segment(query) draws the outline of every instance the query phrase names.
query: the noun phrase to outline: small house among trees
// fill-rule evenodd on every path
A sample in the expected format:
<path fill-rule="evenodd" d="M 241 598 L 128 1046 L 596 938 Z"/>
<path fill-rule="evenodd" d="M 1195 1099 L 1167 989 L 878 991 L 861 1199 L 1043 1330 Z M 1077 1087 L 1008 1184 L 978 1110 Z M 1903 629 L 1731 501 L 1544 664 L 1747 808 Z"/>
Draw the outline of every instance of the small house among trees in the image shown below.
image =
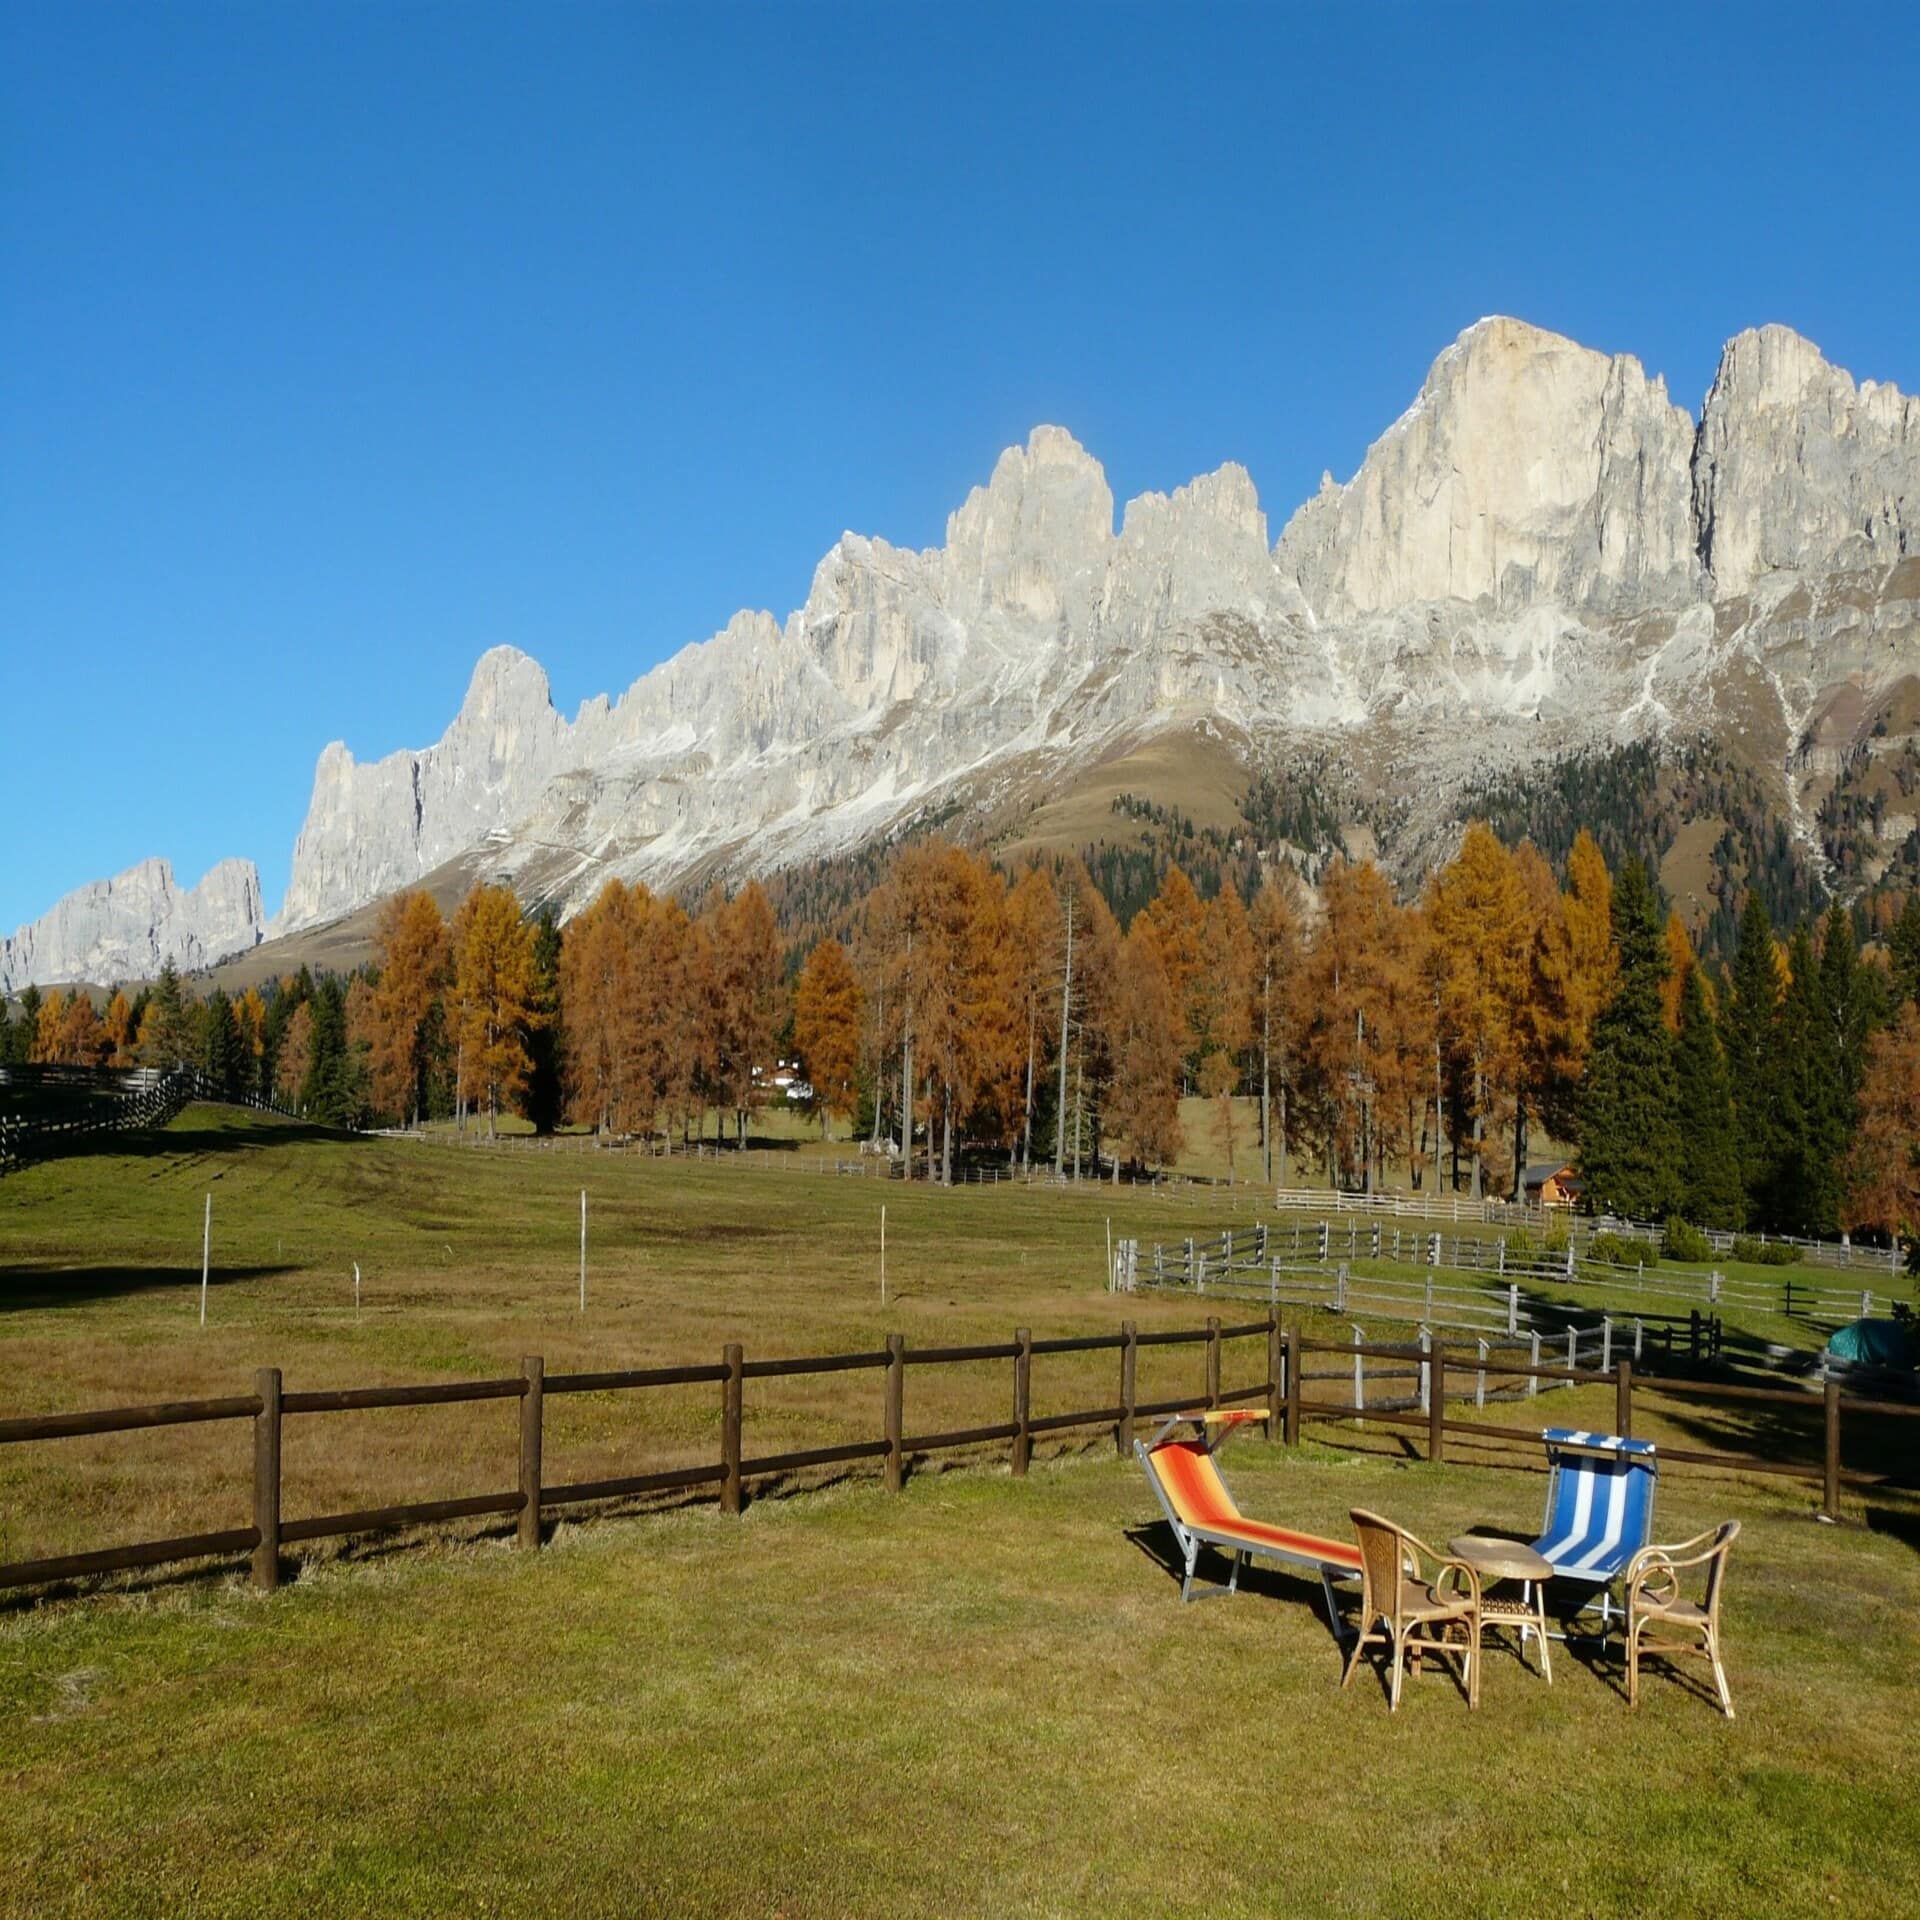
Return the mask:
<path fill-rule="evenodd" d="M 1577 1207 L 1582 1191 L 1582 1185 L 1572 1164 L 1549 1161 L 1530 1165 L 1525 1171 L 1524 1182 L 1525 1199 L 1529 1205 L 1543 1207 Z"/>

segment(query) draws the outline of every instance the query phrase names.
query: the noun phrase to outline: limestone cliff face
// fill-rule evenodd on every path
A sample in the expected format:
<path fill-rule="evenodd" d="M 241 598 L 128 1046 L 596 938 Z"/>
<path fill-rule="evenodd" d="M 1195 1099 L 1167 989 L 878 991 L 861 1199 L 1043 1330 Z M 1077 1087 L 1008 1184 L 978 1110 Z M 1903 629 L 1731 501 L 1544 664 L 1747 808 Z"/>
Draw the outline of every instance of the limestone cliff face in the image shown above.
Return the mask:
<path fill-rule="evenodd" d="M 515 648 L 495 648 L 481 657 L 458 715 L 438 745 L 418 753 L 396 753 L 370 765 L 357 765 L 344 743 L 331 743 L 320 756 L 307 818 L 296 843 L 291 882 L 282 917 L 287 924 L 303 924 L 391 890 L 398 876 L 416 877 L 469 848 L 529 806 L 562 763 L 565 728 L 551 707 L 545 672 Z"/>
<path fill-rule="evenodd" d="M 1509 610 L 1542 602 L 1601 611 L 1685 599 L 1697 586 L 1689 501 L 1693 422 L 1633 358 L 1606 356 L 1514 320 L 1491 318 L 1469 329 L 1437 359 L 1413 406 L 1373 445 L 1356 477 L 1343 487 L 1326 478 L 1318 495 L 1295 514 L 1282 535 L 1278 555 L 1322 620 L 1337 620 L 1423 601 L 1464 600 Z"/>
<path fill-rule="evenodd" d="M 258 873 L 252 861 L 228 860 L 217 864 L 194 889 L 179 889 L 168 861 L 150 858 L 109 880 L 89 884 L 62 898 L 48 913 L 0 942 L 0 993 L 17 993 L 30 984 L 108 983 L 151 977 L 169 960 L 184 971 L 199 968 L 259 943 L 266 925 Z"/>
<path fill-rule="evenodd" d="M 539 887 L 573 905 L 612 873 L 660 881 L 745 840 L 753 857 L 795 856 L 874 832 L 957 774 L 1010 752 L 1044 753 L 1174 704 L 1222 700 L 1237 711 L 1260 712 L 1275 695 L 1268 668 L 1243 659 L 1226 678 L 1200 662 L 1142 657 L 1203 620 L 1226 614 L 1257 624 L 1307 620 L 1304 600 L 1275 562 L 1252 480 L 1237 466 L 1130 504 L 1116 536 L 1113 498 L 1100 465 L 1063 429 L 1039 427 L 950 518 L 946 545 L 917 553 L 849 532 L 820 562 L 805 604 L 785 620 L 743 611 L 709 642 L 684 649 L 614 701 L 590 700 L 571 723 L 553 712 L 540 670 L 519 654 L 486 655 L 453 729 L 437 746 L 361 767 L 337 744 L 323 754 L 282 923 L 290 931 L 408 883 L 493 834 L 501 871 L 532 857 Z"/>
<path fill-rule="evenodd" d="M 945 545 L 918 553 L 850 532 L 820 561 L 805 603 L 783 621 L 752 611 L 569 722 L 553 712 L 539 668 L 509 651 L 485 656 L 456 723 L 438 746 L 359 768 L 338 745 L 323 755 L 282 924 L 290 928 L 339 914 L 479 847 L 490 867 L 570 908 L 613 873 L 663 884 L 715 861 L 760 868 L 854 844 L 938 800 L 1069 770 L 1122 737 L 1176 724 L 1226 725 L 1254 745 L 1343 729 L 1363 754 L 1390 728 L 1418 745 L 1417 781 L 1444 794 L 1474 767 L 1708 721 L 1762 683 L 1789 733 L 1838 680 L 1879 687 L 1920 665 L 1905 576 L 1795 599 L 1794 583 L 1892 563 L 1910 550 L 1920 457 L 1915 401 L 1851 380 L 1782 328 L 1731 342 L 1699 427 L 1631 357 L 1609 357 L 1511 319 L 1481 321 L 1438 357 L 1417 398 L 1343 487 L 1328 479 L 1273 546 L 1252 479 L 1236 465 L 1128 503 L 1115 533 L 1113 496 L 1099 464 L 1062 428 L 1038 427 L 950 517 Z"/>
<path fill-rule="evenodd" d="M 1743 331 L 1726 345 L 1704 409 L 1692 476 L 1698 550 L 1719 595 L 1745 593 L 1761 575 L 1778 570 L 1854 570 L 1890 566 L 1920 549 L 1920 400 L 1871 380 L 1857 387 L 1847 372 L 1830 366 L 1812 344 L 1783 326 Z"/>

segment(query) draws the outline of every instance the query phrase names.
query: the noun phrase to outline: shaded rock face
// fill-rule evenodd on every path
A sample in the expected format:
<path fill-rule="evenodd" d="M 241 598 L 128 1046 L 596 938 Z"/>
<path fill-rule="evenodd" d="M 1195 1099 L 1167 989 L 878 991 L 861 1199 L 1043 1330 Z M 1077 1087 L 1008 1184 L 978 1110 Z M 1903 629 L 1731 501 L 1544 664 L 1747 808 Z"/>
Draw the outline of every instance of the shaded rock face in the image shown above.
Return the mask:
<path fill-rule="evenodd" d="M 1474 773 L 1592 745 L 1709 724 L 1752 729 L 1757 686 L 1773 704 L 1764 732 L 1787 740 L 1838 681 L 1873 690 L 1918 667 L 1910 590 L 1885 571 L 1909 550 L 1920 460 L 1915 401 L 1849 379 L 1783 328 L 1743 335 L 1728 346 L 1699 427 L 1631 357 L 1604 355 L 1511 319 L 1472 326 L 1434 364 L 1417 398 L 1343 487 L 1328 479 L 1272 546 L 1252 479 L 1237 465 L 1129 503 L 1115 532 L 1113 496 L 1098 462 L 1056 426 L 1007 451 L 949 521 L 945 546 L 918 553 L 849 532 L 819 563 L 806 602 L 784 621 L 753 611 L 568 722 L 553 711 L 540 668 L 510 649 L 484 656 L 455 724 L 436 746 L 362 767 L 338 744 L 323 754 L 282 922 L 289 929 L 345 912 L 462 854 L 571 910 L 614 874 L 664 885 L 715 863 L 760 870 L 853 845 L 934 804 L 1037 789 L 1126 739 L 1193 723 L 1225 729 L 1250 750 L 1332 733 L 1364 761 L 1385 737 L 1416 742 L 1415 806 L 1441 807 Z M 1793 592 L 1874 569 L 1843 591 Z"/>
<path fill-rule="evenodd" d="M 0 992 L 17 993 L 30 984 L 107 983 L 151 977 L 169 960 L 184 971 L 200 968 L 258 944 L 266 926 L 259 877 L 252 861 L 228 860 L 217 864 L 193 889 L 179 889 L 168 861 L 149 858 L 112 879 L 91 883 L 65 896 L 49 912 L 0 943 Z"/>

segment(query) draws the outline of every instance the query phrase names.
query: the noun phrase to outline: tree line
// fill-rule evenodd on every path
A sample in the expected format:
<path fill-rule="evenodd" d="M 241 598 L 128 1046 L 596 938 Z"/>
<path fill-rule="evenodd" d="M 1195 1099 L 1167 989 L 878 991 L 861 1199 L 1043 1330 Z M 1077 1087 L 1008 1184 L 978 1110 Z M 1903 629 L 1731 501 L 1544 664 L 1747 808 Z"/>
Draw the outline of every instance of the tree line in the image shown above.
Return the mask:
<path fill-rule="evenodd" d="M 1511 847 L 1478 822 L 1416 901 L 1402 902 L 1373 863 L 1332 857 L 1311 894 L 1287 864 L 1265 868 L 1247 899 L 1227 875 L 1206 899 L 1177 863 L 1124 925 L 1083 861 L 1067 856 L 1006 868 L 937 838 L 895 850 L 850 916 L 848 935 L 787 952 L 769 896 L 756 882 L 694 905 L 615 880 L 564 927 L 496 884 L 475 887 L 449 922 L 428 893 L 405 893 L 383 907 L 372 963 L 344 979 L 301 971 L 254 990 L 193 1001 L 173 971 L 96 1011 L 88 995 L 29 994 L 0 1034 L 7 1057 L 133 1064 L 193 1059 L 225 1085 L 275 1094 L 326 1121 L 497 1123 L 499 1115 L 689 1142 L 705 1131 L 744 1144 L 754 1108 L 775 1096 L 774 1063 L 793 1054 L 821 1121 L 906 1160 L 909 1175 L 950 1182 L 958 1163 L 983 1156 L 1080 1175 L 1165 1168 L 1184 1151 L 1182 1096 L 1197 1096 L 1232 1175 L 1370 1191 L 1389 1180 L 1520 1198 L 1536 1138 L 1571 1156 L 1591 1205 L 1636 1217 L 1778 1231 L 1915 1233 L 1920 1214 L 1920 894 L 1865 954 L 1844 909 L 1777 933 L 1758 889 L 1748 893 L 1731 961 L 1704 961 L 1637 858 L 1609 865 L 1591 834 L 1575 834 L 1559 871 L 1528 841 Z"/>

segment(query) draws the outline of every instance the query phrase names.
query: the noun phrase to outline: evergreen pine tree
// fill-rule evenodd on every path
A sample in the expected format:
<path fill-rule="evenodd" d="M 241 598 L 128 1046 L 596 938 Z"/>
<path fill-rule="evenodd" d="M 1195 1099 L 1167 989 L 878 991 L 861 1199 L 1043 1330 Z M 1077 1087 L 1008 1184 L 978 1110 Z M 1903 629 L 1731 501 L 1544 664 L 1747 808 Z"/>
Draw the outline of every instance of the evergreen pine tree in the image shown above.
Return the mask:
<path fill-rule="evenodd" d="M 541 1135 L 553 1133 L 561 1117 L 563 1041 L 560 1014 L 559 974 L 564 938 L 552 904 L 543 905 L 534 928 L 533 947 L 534 984 L 532 1002 L 534 1017 L 526 1043 L 531 1063 L 527 1084 L 520 1101 L 523 1114 Z"/>
<path fill-rule="evenodd" d="M 1722 1002 L 1721 1035 L 1735 1122 L 1735 1139 L 1750 1222 L 1767 1217 L 1779 1158 L 1779 1123 L 1775 1058 L 1780 992 L 1772 926 L 1758 889 L 1750 890 L 1740 921 L 1738 944 Z"/>
<path fill-rule="evenodd" d="M 1737 1230 L 1746 1224 L 1746 1200 L 1736 1145 L 1729 1082 L 1721 1046 L 1697 967 L 1689 968 L 1682 983 L 1675 1054 L 1683 1212 L 1690 1221 L 1704 1227 Z"/>
<path fill-rule="evenodd" d="M 1596 1022 L 1581 1107 L 1580 1169 L 1589 1196 L 1598 1207 L 1642 1219 L 1662 1219 L 1682 1203 L 1673 1042 L 1665 1023 L 1661 989 L 1669 965 L 1660 919 L 1646 869 L 1635 859 L 1626 860 L 1617 877 L 1611 916 L 1620 965 L 1613 993 Z"/>
<path fill-rule="evenodd" d="M 359 1106 L 353 1065 L 347 1042 L 345 996 L 339 980 L 329 974 L 314 990 L 310 1001 L 311 1039 L 308 1069 L 300 1093 L 300 1106 L 309 1118 L 339 1126 L 353 1125 Z"/>
<path fill-rule="evenodd" d="M 201 1068 L 218 1093 L 233 1096 L 243 1091 L 248 1060 L 231 1002 L 224 990 L 216 988 L 202 1010 Z"/>
<path fill-rule="evenodd" d="M 5 998 L 0 997 L 0 1067 L 16 1064 L 14 1054 L 15 1030 Z"/>
<path fill-rule="evenodd" d="M 1908 894 L 1899 917 L 1890 932 L 1888 942 L 1892 965 L 1893 988 L 1897 999 L 1902 1002 L 1920 1002 L 1920 888 Z"/>
<path fill-rule="evenodd" d="M 1884 986 L 1877 970 L 1860 964 L 1852 917 L 1836 903 L 1826 918 L 1820 960 L 1822 993 L 1831 1036 L 1832 1060 L 1838 1075 L 1837 1089 L 1848 1128 L 1864 1080 L 1868 1039 L 1889 1015 Z"/>
<path fill-rule="evenodd" d="M 1768 1224 L 1781 1232 L 1824 1233 L 1837 1230 L 1840 1195 L 1839 1161 L 1844 1148 L 1840 1050 L 1811 930 L 1804 922 L 1795 929 L 1788 952 L 1789 983 L 1781 1001 L 1773 1068 L 1777 1089 L 1779 1158 L 1769 1201 Z"/>
<path fill-rule="evenodd" d="M 10 1054 L 9 1064 L 27 1065 L 31 1058 L 43 998 L 37 986 L 29 984 L 21 996 L 18 1015 L 13 1023 L 9 1041 Z"/>

